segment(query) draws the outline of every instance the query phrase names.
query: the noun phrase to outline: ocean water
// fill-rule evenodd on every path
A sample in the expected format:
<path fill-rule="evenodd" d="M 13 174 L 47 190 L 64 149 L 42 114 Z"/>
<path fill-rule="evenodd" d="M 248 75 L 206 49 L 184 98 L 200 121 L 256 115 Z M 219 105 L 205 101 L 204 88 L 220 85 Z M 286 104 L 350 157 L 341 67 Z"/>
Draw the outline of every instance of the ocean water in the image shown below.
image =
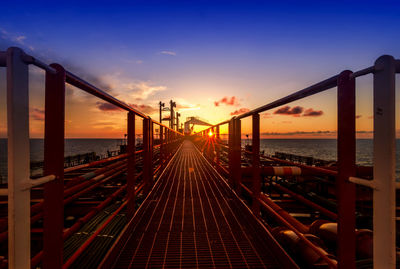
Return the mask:
<path fill-rule="evenodd" d="M 324 160 L 333 161 L 337 160 L 337 139 L 262 139 L 260 142 L 260 150 L 265 152 L 266 155 L 273 155 L 277 152 L 281 152 L 304 156 L 308 156 Z M 369 166 L 373 165 L 373 139 L 356 139 L 356 161 L 358 165 Z M 400 139 L 396 139 L 396 179 L 400 181 Z M 243 139 L 241 144 L 251 143 L 250 140 Z"/>
<path fill-rule="evenodd" d="M 96 155 L 103 156 L 107 155 L 107 150 L 112 151 L 119 150 L 119 145 L 124 142 L 120 139 L 65 139 L 65 149 L 64 156 L 70 156 L 92 152 L 96 152 Z M 44 152 L 44 139 L 30 139 L 30 157 L 31 161 L 42 161 Z M 0 184 L 1 180 L 5 181 L 7 177 L 7 139 L 0 139 Z"/>
<path fill-rule="evenodd" d="M 261 151 L 268 155 L 272 155 L 276 152 L 282 152 L 305 156 L 309 156 L 320 159 L 327 160 L 337 160 L 337 150 L 336 152 L 337 142 L 335 139 L 262 139 L 260 142 Z M 107 150 L 111 151 L 118 150 L 120 145 L 123 141 L 120 139 L 66 139 L 65 144 L 65 156 L 94 152 L 98 155 L 107 155 Z M 369 139 L 357 139 L 357 164 L 368 166 L 372 165 L 373 149 L 373 140 Z M 6 180 L 7 176 L 7 139 L 0 139 L 0 182 Z M 43 139 L 31 139 L 30 144 L 30 153 L 31 161 L 39 161 L 43 160 Z M 396 139 L 396 179 L 400 180 L 400 139 Z M 252 141 L 244 139 L 242 141 L 243 146 Z"/>

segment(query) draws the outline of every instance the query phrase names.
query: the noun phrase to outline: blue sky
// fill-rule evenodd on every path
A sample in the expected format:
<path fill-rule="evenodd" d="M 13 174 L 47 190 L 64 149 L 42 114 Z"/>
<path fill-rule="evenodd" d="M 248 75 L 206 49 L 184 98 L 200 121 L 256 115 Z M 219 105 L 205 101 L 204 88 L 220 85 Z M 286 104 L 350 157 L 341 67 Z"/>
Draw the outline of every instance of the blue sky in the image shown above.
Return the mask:
<path fill-rule="evenodd" d="M 167 101 L 173 97 L 182 105 L 184 116 L 199 115 L 215 123 L 230 117 L 233 112 L 242 108 L 251 109 L 336 74 L 345 69 L 357 70 L 372 65 L 375 59 L 382 54 L 390 54 L 400 58 L 400 36 L 397 29 L 400 24 L 400 1 L 275 1 L 271 3 L 266 1 L 180 1 L 98 1 L 94 2 L 74 1 L 58 2 L 50 1 L 8 1 L 2 4 L 2 15 L 0 19 L 0 50 L 15 44 L 47 62 L 58 62 L 97 85 L 103 86 L 128 103 L 153 106 L 160 100 Z M 371 93 L 360 93 L 360 104 L 358 109 L 365 119 L 361 129 L 370 128 L 368 99 Z M 314 100 L 300 104 L 315 109 L 327 111 L 335 106 L 329 102 L 333 94 L 320 97 L 319 106 L 313 107 Z M 233 95 L 239 101 L 235 104 L 216 107 L 213 102 Z M 39 90 L 33 92 L 32 106 L 39 108 L 41 104 Z M 334 130 L 335 124 L 331 115 L 332 122 L 319 128 L 323 130 Z M 82 96 L 77 92 L 70 102 L 73 108 Z M 359 84 L 368 91 L 368 80 Z M 318 131 L 307 126 L 307 131 Z M 97 101 L 91 100 L 95 107 Z M 155 114 L 150 108 L 147 112 Z"/>

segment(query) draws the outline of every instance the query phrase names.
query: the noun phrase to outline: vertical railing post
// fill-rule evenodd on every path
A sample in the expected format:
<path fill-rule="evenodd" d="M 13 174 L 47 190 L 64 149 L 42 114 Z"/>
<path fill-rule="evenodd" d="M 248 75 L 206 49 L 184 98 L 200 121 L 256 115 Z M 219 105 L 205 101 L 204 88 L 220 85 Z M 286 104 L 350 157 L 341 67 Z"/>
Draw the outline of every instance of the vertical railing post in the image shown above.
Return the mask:
<path fill-rule="evenodd" d="M 373 177 L 376 184 L 376 188 L 373 195 L 373 244 L 374 248 L 373 252 L 374 268 L 396 268 L 396 213 L 395 150 L 395 82 L 396 64 L 395 59 L 391 56 L 385 55 L 377 59 L 375 63 L 374 82 L 374 147 L 373 145 L 374 159 Z"/>
<path fill-rule="evenodd" d="M 241 120 L 239 119 L 234 119 L 234 126 L 233 124 L 234 132 L 233 152 L 234 156 L 233 158 L 234 162 L 233 164 L 234 168 L 234 178 L 235 190 L 239 196 L 241 192 Z"/>
<path fill-rule="evenodd" d="M 164 151 L 164 127 L 160 125 L 160 143 L 160 151 L 159 155 L 161 167 L 161 172 L 164 169 L 166 162 Z"/>
<path fill-rule="evenodd" d="M 221 144 L 220 137 L 220 127 L 218 124 L 216 127 L 216 136 L 215 134 L 216 138 L 215 140 L 216 144 L 215 142 L 216 152 L 216 164 L 218 168 L 220 165 L 220 153 L 221 147 L 220 142 Z"/>
<path fill-rule="evenodd" d="M 168 129 L 166 129 L 166 137 L 167 135 L 166 141 L 167 145 L 166 143 L 166 156 L 169 160 L 170 154 L 170 146 L 171 148 L 170 143 L 171 139 L 170 130 Z"/>
<path fill-rule="evenodd" d="M 151 167 L 150 150 L 150 119 L 144 117 L 143 122 L 143 173 L 144 187 L 144 191 L 146 195 L 150 189 L 150 171 Z"/>
<path fill-rule="evenodd" d="M 355 78 L 351 78 L 352 71 L 344 71 L 339 75 L 337 84 L 338 104 L 338 140 L 337 144 L 338 164 L 338 174 L 336 186 L 338 201 L 338 236 L 337 241 L 338 249 L 337 253 L 339 262 L 338 263 L 339 268 L 348 269 L 355 268 L 355 254 L 356 250 L 355 233 L 355 200 L 356 198 L 355 185 L 348 181 L 349 177 L 355 176 L 356 168 L 355 164 L 356 152 L 355 121 Z"/>
<path fill-rule="evenodd" d="M 149 164 L 150 162 L 149 169 L 150 169 L 149 174 L 150 175 L 149 180 L 150 185 L 149 186 L 150 188 L 149 191 L 152 187 L 154 182 L 154 169 L 153 165 L 154 145 L 154 123 L 152 119 L 149 119 L 149 142 Z"/>
<path fill-rule="evenodd" d="M 55 175 L 56 179 L 44 185 L 44 202 L 43 231 L 43 268 L 61 268 L 63 263 L 63 244 L 64 212 L 63 198 L 64 190 L 64 135 L 65 113 L 65 80 L 66 76 L 64 68 L 57 64 L 50 65 L 57 71 L 55 75 L 46 71 L 45 98 L 45 125 L 44 148 L 44 175 Z"/>
<path fill-rule="evenodd" d="M 232 188 L 234 185 L 234 177 L 235 171 L 233 159 L 234 153 L 233 155 L 234 139 L 234 120 L 233 118 L 229 121 L 228 126 L 228 156 L 229 176 L 229 181 Z"/>
<path fill-rule="evenodd" d="M 252 115 L 252 147 L 253 179 L 252 189 L 253 193 L 252 208 L 254 214 L 259 217 L 260 211 L 260 205 L 259 200 L 261 186 L 260 165 L 260 116 L 258 113 Z"/>
<path fill-rule="evenodd" d="M 128 112 L 127 133 L 127 153 L 129 154 L 128 158 L 127 167 L 127 211 L 129 218 L 133 217 L 135 210 L 135 173 L 136 169 L 135 164 L 135 153 L 136 149 L 135 142 L 135 115 L 133 111 Z"/>
<path fill-rule="evenodd" d="M 29 179 L 30 175 L 29 131 L 29 83 L 28 66 L 22 60 L 23 51 L 18 48 L 8 48 L 6 58 L 7 74 L 7 115 L 8 137 L 8 252 L 8 262 L 9 268 L 30 268 L 30 190 L 22 190 L 23 182 Z"/>

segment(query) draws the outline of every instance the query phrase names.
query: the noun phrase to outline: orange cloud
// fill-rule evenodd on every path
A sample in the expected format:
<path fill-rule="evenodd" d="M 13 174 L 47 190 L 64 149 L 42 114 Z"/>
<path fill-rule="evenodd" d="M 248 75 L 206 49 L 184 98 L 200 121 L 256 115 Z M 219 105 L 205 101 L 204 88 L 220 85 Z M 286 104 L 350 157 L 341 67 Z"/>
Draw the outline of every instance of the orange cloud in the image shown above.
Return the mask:
<path fill-rule="evenodd" d="M 45 113 L 44 109 L 35 108 L 31 108 L 30 113 L 31 118 L 33 118 L 35 120 L 40 121 L 44 121 L 45 117 Z"/>
<path fill-rule="evenodd" d="M 284 115 L 290 115 L 296 117 L 302 116 L 305 117 L 315 117 L 323 115 L 323 111 L 321 110 L 317 111 L 312 108 L 309 108 L 305 110 L 304 111 L 304 107 L 298 106 L 292 107 L 292 108 L 289 106 L 285 106 L 275 110 L 273 114 Z"/>
<path fill-rule="evenodd" d="M 286 107 L 282 107 L 274 111 L 274 114 L 290 115 L 294 116 L 298 116 L 303 112 L 304 108 L 299 106 L 296 106 L 292 108 L 289 106 L 284 106 Z"/>
<path fill-rule="evenodd" d="M 233 106 L 234 105 L 238 106 L 239 105 L 237 97 L 233 96 L 231 97 L 224 97 L 218 101 L 215 101 L 214 104 L 215 106 L 219 106 L 221 104 L 229 105 Z"/>
<path fill-rule="evenodd" d="M 230 115 L 237 115 L 245 113 L 249 111 L 251 111 L 247 108 L 241 108 L 237 110 L 234 110 L 236 111 L 230 113 Z"/>
<path fill-rule="evenodd" d="M 102 102 L 97 102 L 96 105 L 99 110 L 107 112 L 113 112 L 122 111 L 124 110 L 110 103 Z M 128 105 L 137 110 L 146 114 L 150 114 L 154 113 L 158 111 L 157 108 L 148 105 L 140 104 L 128 104 Z"/>
<path fill-rule="evenodd" d="M 322 110 L 318 111 L 316 111 L 311 108 L 310 108 L 306 110 L 302 116 L 308 116 L 315 117 L 323 115 L 323 111 Z"/>

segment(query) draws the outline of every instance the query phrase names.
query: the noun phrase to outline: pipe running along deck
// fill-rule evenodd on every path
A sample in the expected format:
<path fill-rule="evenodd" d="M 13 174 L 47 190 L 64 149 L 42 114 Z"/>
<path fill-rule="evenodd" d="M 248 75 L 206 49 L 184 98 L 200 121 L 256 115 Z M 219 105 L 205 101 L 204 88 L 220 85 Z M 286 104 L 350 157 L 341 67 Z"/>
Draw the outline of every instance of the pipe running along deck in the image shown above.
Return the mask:
<path fill-rule="evenodd" d="M 149 195 L 134 216 L 106 258 L 103 267 L 122 268 L 242 268 L 298 268 L 268 232 L 205 159 L 190 141 L 185 140 Z"/>

